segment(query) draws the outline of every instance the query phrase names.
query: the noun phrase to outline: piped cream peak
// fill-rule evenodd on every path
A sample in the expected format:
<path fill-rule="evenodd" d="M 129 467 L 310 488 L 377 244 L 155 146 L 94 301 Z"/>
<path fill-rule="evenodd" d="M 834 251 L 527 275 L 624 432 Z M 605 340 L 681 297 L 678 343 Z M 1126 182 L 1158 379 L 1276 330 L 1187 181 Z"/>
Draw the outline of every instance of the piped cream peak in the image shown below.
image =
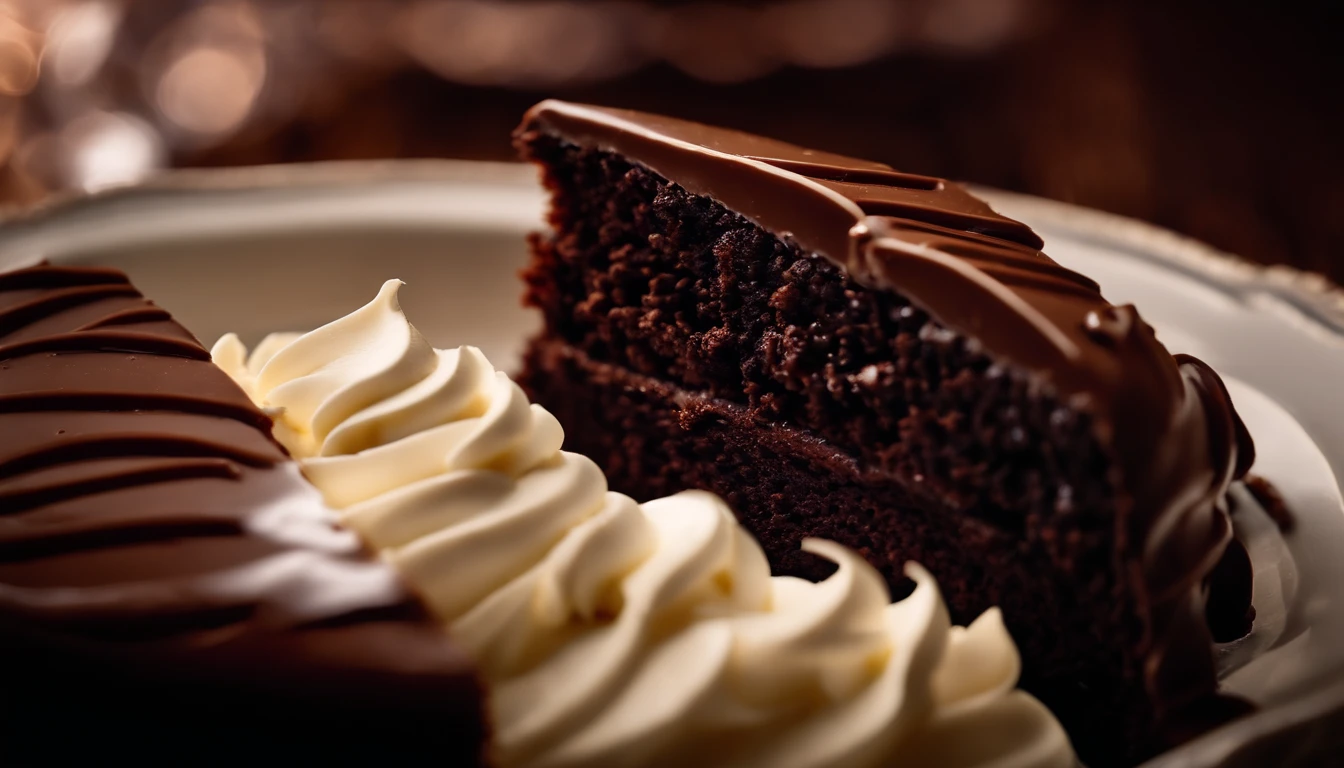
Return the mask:
<path fill-rule="evenodd" d="M 803 548 L 837 563 L 838 571 L 820 584 L 771 575 L 763 552 L 719 497 L 694 490 L 642 504 L 608 489 L 604 474 L 587 458 L 563 451 L 560 424 L 473 347 L 434 351 L 406 319 L 397 300 L 399 281 L 388 281 L 372 303 L 311 333 L 269 336 L 250 356 L 232 334 L 215 345 L 214 359 L 277 419 L 277 432 L 343 522 L 392 563 L 455 637 L 474 653 L 491 690 L 495 756 L 502 766 L 875 766 L 895 763 L 952 766 L 1073 766 L 1073 753 L 1059 724 L 1035 699 L 1015 689 L 1018 655 L 995 610 L 965 628 L 952 627 L 932 576 L 912 563 L 913 595 L 894 605 L 878 572 L 852 551 L 831 542 L 808 539 Z"/>

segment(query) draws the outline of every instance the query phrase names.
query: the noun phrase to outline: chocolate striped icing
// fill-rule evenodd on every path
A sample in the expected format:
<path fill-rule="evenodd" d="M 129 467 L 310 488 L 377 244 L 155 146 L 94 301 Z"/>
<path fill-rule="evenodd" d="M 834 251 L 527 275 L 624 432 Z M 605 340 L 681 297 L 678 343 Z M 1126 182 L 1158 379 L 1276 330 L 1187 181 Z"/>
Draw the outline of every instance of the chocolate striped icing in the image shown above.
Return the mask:
<path fill-rule="evenodd" d="M 9 687 L 0 698 L 0 734 L 8 744 L 29 744 L 51 714 L 62 722 L 81 712 L 88 728 L 105 728 L 139 711 L 148 719 L 175 717 L 174 709 L 215 713 L 239 744 L 298 737 L 305 722 L 356 716 L 363 733 L 401 731 L 408 722 L 438 723 L 435 733 L 413 746 L 433 751 L 456 750 L 470 763 L 482 752 L 481 697 L 470 662 L 442 634 L 389 566 L 369 555 L 352 533 L 337 528 L 318 494 L 270 434 L 271 422 L 210 359 L 207 351 L 166 312 L 150 303 L 116 270 L 42 265 L 0 274 L 0 548 L 0 675 Z M 121 701 L 122 696 L 146 690 L 156 697 Z M 396 754 L 406 744 L 381 744 Z"/>

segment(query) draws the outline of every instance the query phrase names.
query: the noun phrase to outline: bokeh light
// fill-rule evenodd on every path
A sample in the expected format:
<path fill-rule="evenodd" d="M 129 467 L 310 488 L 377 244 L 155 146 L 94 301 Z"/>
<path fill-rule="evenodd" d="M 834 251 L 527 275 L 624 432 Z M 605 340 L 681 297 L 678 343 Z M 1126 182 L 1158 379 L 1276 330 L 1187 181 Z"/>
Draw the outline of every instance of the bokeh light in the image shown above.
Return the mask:
<path fill-rule="evenodd" d="M 66 172 L 69 186 L 89 192 L 140 180 L 164 162 L 163 150 L 158 136 L 147 122 L 133 115 L 117 112 L 90 112 L 69 123 L 59 134 L 59 144 L 69 163 Z"/>
<path fill-rule="evenodd" d="M 57 87 L 76 88 L 85 85 L 97 74 L 111 51 L 114 37 L 121 19 L 121 7 L 119 3 L 106 0 L 75 5 L 56 17 L 47 33 L 47 43 L 42 59 Z"/>
<path fill-rule="evenodd" d="M 26 18 L 11 3 L 0 7 L 0 98 L 23 96 L 33 89 L 38 80 L 43 36 L 25 24 Z"/>
<path fill-rule="evenodd" d="M 1308 5 L 1128 2 L 1124 0 L 0 0 L 0 205 L 33 202 L 54 191 L 126 183 L 173 165 L 226 165 L 348 158 L 449 156 L 500 159 L 509 157 L 508 131 L 529 102 L 551 95 L 675 113 L 878 159 L 919 172 L 960 177 L 1148 219 L 1251 257 L 1325 270 L 1344 280 L 1344 218 L 1336 214 L 1344 193 L 1344 111 L 1337 96 L 1344 63 L 1331 23 Z"/>

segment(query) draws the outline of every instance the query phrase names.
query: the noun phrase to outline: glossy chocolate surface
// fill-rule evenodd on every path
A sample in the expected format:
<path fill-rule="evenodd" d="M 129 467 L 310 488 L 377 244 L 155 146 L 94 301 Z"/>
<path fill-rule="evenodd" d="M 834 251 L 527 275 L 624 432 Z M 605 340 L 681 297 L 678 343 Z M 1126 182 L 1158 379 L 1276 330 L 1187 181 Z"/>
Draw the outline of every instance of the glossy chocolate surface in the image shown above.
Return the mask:
<path fill-rule="evenodd" d="M 1205 579 L 1223 555 L 1232 534 L 1223 499 L 1229 482 L 1244 475 L 1254 456 L 1253 445 L 1216 374 L 1200 361 L 1184 356 L 1173 358 L 1131 306 L 1111 306 L 1092 280 L 1064 268 L 1039 251 L 1043 242 L 1027 226 L 999 215 L 958 185 L 939 179 L 903 174 L 879 164 L 662 116 L 546 100 L 529 111 L 519 131 L 549 133 L 571 143 L 619 153 L 694 193 L 713 198 L 769 231 L 839 265 L 861 285 L 900 292 L 949 327 L 973 339 L 992 354 L 1023 369 L 1075 407 L 1093 414 L 1099 440 L 1115 454 L 1120 492 L 1117 544 L 1145 626 L 1146 683 L 1159 715 L 1173 721 L 1215 689 L 1212 642 L 1204 617 Z"/>
<path fill-rule="evenodd" d="M 402 733 L 413 723 L 436 725 L 411 747 L 470 764 L 482 753 L 482 699 L 471 664 L 426 615 L 389 566 L 369 556 L 352 533 L 336 529 L 320 497 L 270 434 L 270 423 L 187 332 L 114 270 L 41 265 L 0 275 L 0 659 L 1 736 L 7 744 L 33 744 L 33 734 L 80 713 L 88 730 L 142 717 L 165 723 L 159 736 L 122 756 L 140 757 L 174 730 L 206 725 L 228 733 L 235 745 L 282 740 L 334 745 L 332 734 L 304 734 L 300 724 L 350 718 L 362 735 Z M 73 756 L 78 743 L 49 742 L 44 754 Z M 409 743 L 381 743 L 381 748 L 400 755 Z"/>

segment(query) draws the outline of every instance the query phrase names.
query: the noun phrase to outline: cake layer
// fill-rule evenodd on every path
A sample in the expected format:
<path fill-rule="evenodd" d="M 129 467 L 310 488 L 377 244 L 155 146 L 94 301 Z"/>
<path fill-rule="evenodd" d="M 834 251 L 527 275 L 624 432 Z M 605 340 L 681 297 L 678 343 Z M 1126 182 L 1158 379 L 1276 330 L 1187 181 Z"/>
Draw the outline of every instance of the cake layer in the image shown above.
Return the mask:
<path fill-rule="evenodd" d="M 151 763 L 212 762 L 238 759 L 430 756 L 456 764 L 475 764 L 483 752 L 482 697 L 471 662 L 438 629 L 389 567 L 370 556 L 351 533 L 336 529 L 333 516 L 269 432 L 271 422 L 217 366 L 193 337 L 113 270 L 41 265 L 0 275 L 0 594 L 0 738 L 7 759 L 28 765 L 111 757 Z"/>
<path fill-rule="evenodd" d="M 1131 687 L 1144 692 L 1106 743 L 1076 740 L 1085 759 L 1140 755 L 1158 723 L 1176 739 L 1215 688 L 1210 635 L 1204 620 L 1206 579 L 1230 541 L 1231 528 L 1221 500 L 1230 481 L 1246 472 L 1254 452 L 1217 376 L 1196 359 L 1173 359 L 1132 307 L 1112 307 L 1090 281 L 1040 254 L 1040 238 L 948 182 L 898 173 L 885 166 L 659 116 L 546 101 L 530 111 L 516 137 L 524 156 L 540 164 L 553 197 L 551 235 L 535 237 L 528 300 L 543 311 L 547 327 L 536 351 L 567 346 L 616 372 L 648 378 L 678 407 L 694 396 L 734 404 L 744 425 L 783 424 L 854 463 L 856 474 L 898 489 L 856 526 L 896 559 L 921 536 L 895 537 L 886 518 L 945 515 L 993 529 L 1039 555 L 1032 565 L 1054 589 L 1033 598 L 1048 602 L 1064 592 L 1096 622 L 1084 633 L 1072 625 L 1040 629 L 1070 636 L 1026 650 L 1027 673 L 1038 680 L 1083 667 L 1109 671 L 1108 691 Z M 738 494 L 736 508 L 766 540 L 780 520 L 792 520 L 801 533 L 820 534 L 833 516 L 827 504 L 804 505 L 793 495 Z M 585 395 L 575 375 L 564 388 L 531 367 L 524 380 L 557 415 Z M 593 431 L 593 421 L 560 417 L 570 434 Z M 994 580 L 1006 563 L 980 561 Z M 634 451 L 597 452 L 599 464 Z M 1020 627 L 1031 617 L 1004 612 Z M 986 554 L 1008 545 L 986 542 Z"/>
<path fill-rule="evenodd" d="M 910 589 L 902 571 L 907 560 L 925 564 L 938 581 L 955 623 L 966 623 L 994 605 L 1001 609 L 1025 662 L 1022 686 L 1049 704 L 1076 743 L 1112 750 L 1112 760 L 1123 752 L 1120 734 L 1145 739 L 1152 713 L 1130 658 L 1141 635 L 1109 575 L 1110 562 L 1078 563 L 1067 581 L 1052 566 L 1052 554 L 1044 538 L 1029 539 L 972 517 L 950 515 L 918 503 L 902 485 L 878 473 L 864 471 L 854 459 L 795 427 L 763 424 L 738 404 L 688 391 L 590 358 L 559 340 L 535 343 L 528 353 L 526 385 L 565 425 L 585 425 L 567 430 L 567 445 L 603 465 L 613 489 L 643 500 L 694 487 L 722 495 L 760 540 L 775 572 L 817 580 L 830 575 L 831 565 L 800 550 L 799 542 L 812 535 L 827 538 L 858 551 L 887 577 L 894 595 L 902 595 Z"/>

